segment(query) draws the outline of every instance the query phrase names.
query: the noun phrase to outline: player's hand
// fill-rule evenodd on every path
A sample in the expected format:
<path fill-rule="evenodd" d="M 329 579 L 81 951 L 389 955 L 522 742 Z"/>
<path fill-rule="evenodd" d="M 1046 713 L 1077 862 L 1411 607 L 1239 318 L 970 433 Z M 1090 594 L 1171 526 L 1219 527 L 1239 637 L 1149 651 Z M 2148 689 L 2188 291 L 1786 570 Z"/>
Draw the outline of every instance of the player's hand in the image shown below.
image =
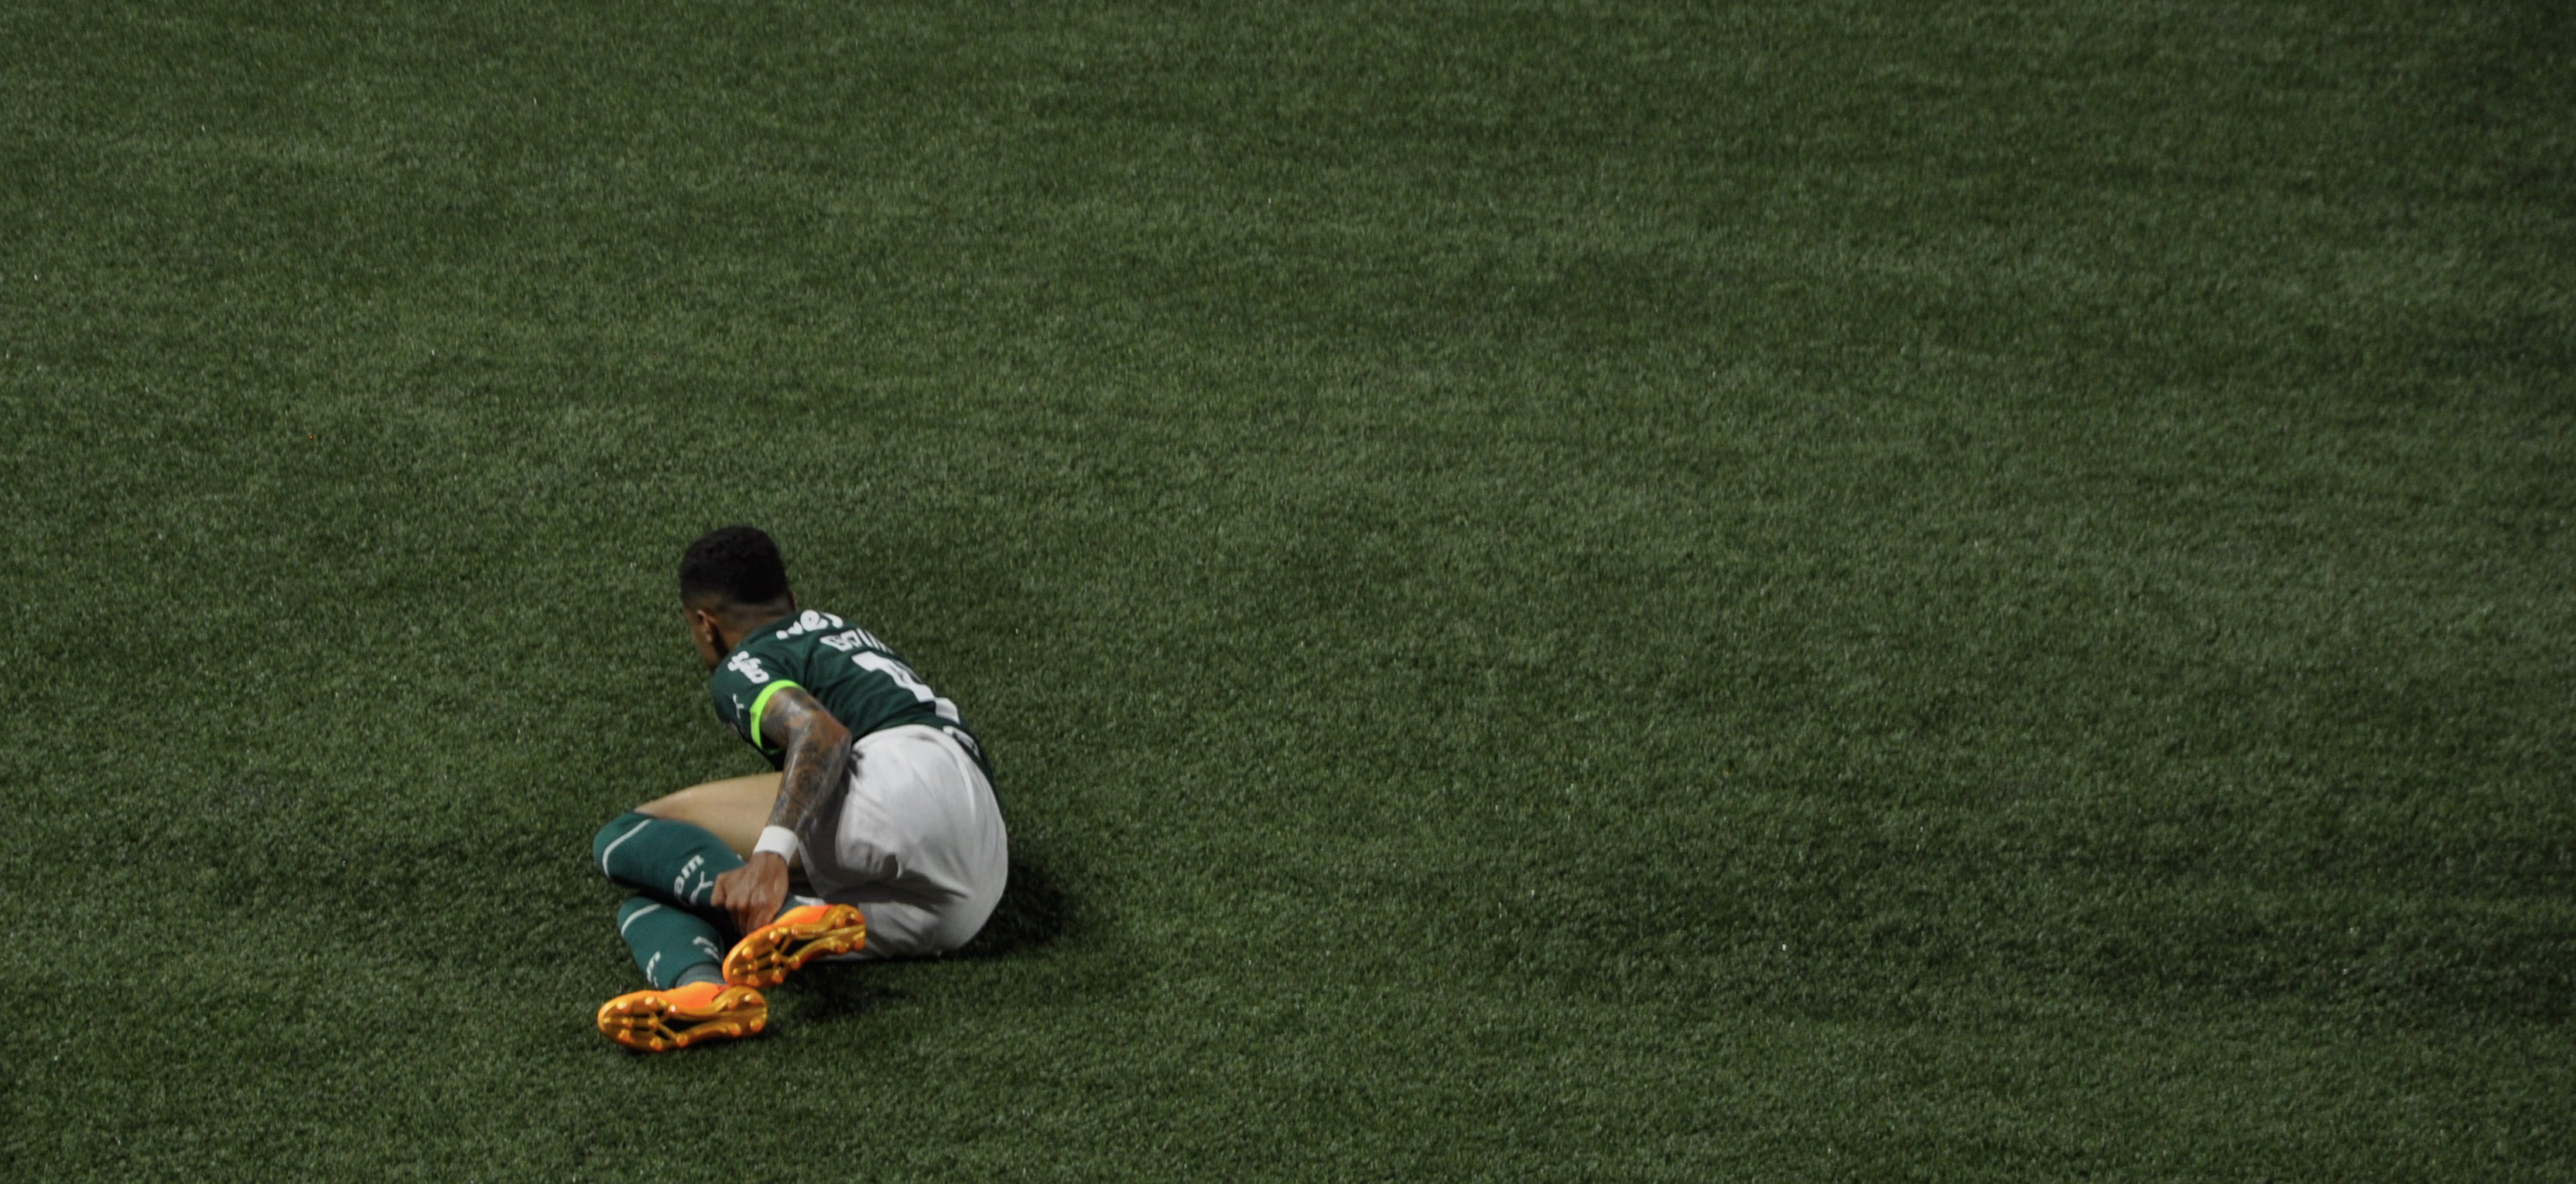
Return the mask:
<path fill-rule="evenodd" d="M 731 915 L 739 933 L 747 934 L 772 920 L 786 900 L 789 887 L 789 872 L 785 860 L 775 853 L 761 852 L 753 855 L 745 866 L 719 875 L 715 881 L 711 904 Z"/>

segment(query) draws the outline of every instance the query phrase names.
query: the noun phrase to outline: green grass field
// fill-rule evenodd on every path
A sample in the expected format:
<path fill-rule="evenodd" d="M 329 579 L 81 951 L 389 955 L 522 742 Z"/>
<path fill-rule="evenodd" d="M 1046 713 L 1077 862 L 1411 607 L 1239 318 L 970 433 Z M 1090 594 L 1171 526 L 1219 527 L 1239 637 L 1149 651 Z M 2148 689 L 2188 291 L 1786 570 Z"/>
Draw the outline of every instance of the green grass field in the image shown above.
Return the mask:
<path fill-rule="evenodd" d="M 2576 1157 L 2576 9 L 2545 3 L 1452 4 L 1448 5 L 12 4 L 0 26 L 0 977 L 0 1178 L 82 1180 L 2568 1180 Z M 591 1029 L 597 1004 L 637 985 L 587 843 L 626 804 L 761 765 L 711 717 L 673 594 L 680 547 L 733 520 L 777 533 L 804 598 L 885 634 L 980 725 L 1012 817 L 1014 893 L 983 939 L 950 961 L 815 971 L 777 992 L 769 1037 L 675 1056 L 630 1056 Z"/>

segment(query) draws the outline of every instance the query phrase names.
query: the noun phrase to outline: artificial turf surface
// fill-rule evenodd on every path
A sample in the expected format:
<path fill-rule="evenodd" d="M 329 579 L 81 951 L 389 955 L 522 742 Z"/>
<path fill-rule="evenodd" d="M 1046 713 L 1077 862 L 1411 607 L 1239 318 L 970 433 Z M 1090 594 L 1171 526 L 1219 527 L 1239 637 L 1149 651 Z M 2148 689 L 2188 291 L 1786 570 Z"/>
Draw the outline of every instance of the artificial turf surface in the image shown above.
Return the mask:
<path fill-rule="evenodd" d="M 2576 349 L 2576 20 L 2562 4 L 2246 3 L 1182 6 L 12 4 L 0 45 L 0 887 L 0 1175 L 18 1179 L 2564 1179 L 2576 1173 Z M 967 956 L 800 975 L 761 1040 L 652 1058 L 594 1033 L 595 1005 L 636 985 L 587 845 L 630 802 L 759 765 L 710 717 L 672 596 L 679 547 L 731 520 L 776 532 L 804 598 L 886 635 L 980 726 L 1014 827 L 1014 895 Z"/>

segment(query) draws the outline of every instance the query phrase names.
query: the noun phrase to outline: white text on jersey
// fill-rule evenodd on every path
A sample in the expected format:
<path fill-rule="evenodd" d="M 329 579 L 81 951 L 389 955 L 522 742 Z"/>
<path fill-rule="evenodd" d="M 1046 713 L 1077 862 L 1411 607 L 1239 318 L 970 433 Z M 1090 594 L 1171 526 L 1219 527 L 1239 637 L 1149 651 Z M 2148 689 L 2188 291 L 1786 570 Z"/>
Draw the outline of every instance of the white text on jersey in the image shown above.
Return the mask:
<path fill-rule="evenodd" d="M 862 648 L 891 652 L 891 648 L 876 637 L 863 629 L 852 628 L 844 632 L 817 639 L 823 644 L 843 653 Z"/>

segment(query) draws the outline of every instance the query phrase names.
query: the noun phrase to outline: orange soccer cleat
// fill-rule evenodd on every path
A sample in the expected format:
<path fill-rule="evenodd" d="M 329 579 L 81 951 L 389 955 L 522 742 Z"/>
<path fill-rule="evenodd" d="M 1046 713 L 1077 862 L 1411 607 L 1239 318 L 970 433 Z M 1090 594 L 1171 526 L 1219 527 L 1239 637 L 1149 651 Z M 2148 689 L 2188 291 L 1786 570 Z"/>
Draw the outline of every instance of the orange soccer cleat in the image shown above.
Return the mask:
<path fill-rule="evenodd" d="M 612 999 L 600 1008 L 596 1019 L 601 1032 L 629 1048 L 653 1052 L 682 1048 L 703 1040 L 736 1038 L 757 1034 L 765 1028 L 767 1005 L 758 990 L 703 981 L 664 990 L 637 991 Z"/>
<path fill-rule="evenodd" d="M 818 957 L 851 952 L 864 948 L 866 927 L 863 914 L 851 905 L 813 904 L 791 909 L 775 920 L 745 936 L 725 957 L 722 970 L 727 983 L 737 987 L 764 987 L 777 985 L 786 975 Z"/>

